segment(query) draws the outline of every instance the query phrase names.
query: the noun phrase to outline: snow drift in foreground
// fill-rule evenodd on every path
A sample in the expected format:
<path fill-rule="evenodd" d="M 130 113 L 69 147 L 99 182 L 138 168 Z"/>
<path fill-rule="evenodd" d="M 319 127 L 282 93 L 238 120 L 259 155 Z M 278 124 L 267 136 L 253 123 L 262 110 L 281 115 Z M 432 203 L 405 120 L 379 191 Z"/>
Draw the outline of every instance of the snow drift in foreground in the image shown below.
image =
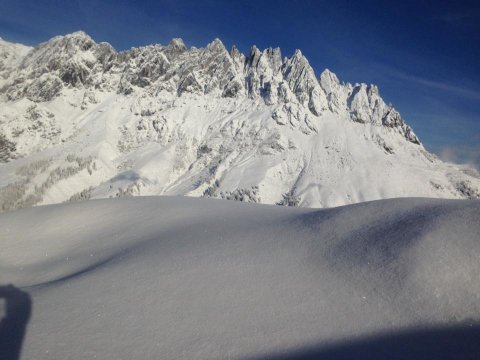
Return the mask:
<path fill-rule="evenodd" d="M 289 208 L 205 199 L 174 197 L 136 197 L 74 203 L 25 209 L 0 215 L 0 283 L 12 282 L 27 289 L 33 295 L 34 309 L 23 351 L 24 359 L 179 359 L 258 358 L 314 346 L 327 346 L 367 336 L 423 326 L 475 325 L 480 319 L 480 201 L 417 199 L 385 200 L 323 210 Z M 474 358 L 478 346 L 466 353 Z"/>

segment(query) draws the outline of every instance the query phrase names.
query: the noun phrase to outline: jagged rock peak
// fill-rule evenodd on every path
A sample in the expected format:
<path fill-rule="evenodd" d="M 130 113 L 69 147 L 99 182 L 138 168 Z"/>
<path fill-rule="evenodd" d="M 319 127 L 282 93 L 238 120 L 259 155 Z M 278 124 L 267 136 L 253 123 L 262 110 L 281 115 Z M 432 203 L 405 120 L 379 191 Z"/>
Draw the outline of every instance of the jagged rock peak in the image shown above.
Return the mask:
<path fill-rule="evenodd" d="M 30 65 L 41 64 L 45 61 L 52 58 L 66 57 L 70 57 L 89 50 L 98 44 L 88 35 L 82 31 L 78 31 L 73 33 L 62 36 L 57 36 L 47 41 L 42 43 L 35 48 L 34 54 L 32 56 L 25 58 L 24 66 Z"/>
<path fill-rule="evenodd" d="M 245 61 L 245 55 L 239 51 L 239 49 L 234 45 L 233 45 L 229 53 L 234 62 L 238 63 L 239 66 L 243 66 L 243 62 Z"/>
<path fill-rule="evenodd" d="M 320 77 L 321 81 L 323 79 L 339 84 L 340 82 L 337 76 L 337 75 L 327 68 L 321 73 Z"/>
<path fill-rule="evenodd" d="M 224 45 L 222 41 L 219 38 L 215 38 L 213 41 L 208 44 L 208 46 L 220 46 L 224 47 Z"/>
<path fill-rule="evenodd" d="M 294 52 L 293 58 L 294 57 L 303 57 L 303 55 L 300 49 L 296 49 Z"/>
<path fill-rule="evenodd" d="M 250 50 L 250 53 L 248 59 L 248 64 L 252 67 L 256 67 L 262 54 L 260 50 L 258 49 L 256 45 L 253 45 Z"/>
<path fill-rule="evenodd" d="M 206 50 L 212 52 L 218 53 L 222 53 L 226 56 L 228 56 L 230 55 L 228 51 L 221 40 L 217 38 L 216 38 L 206 46 Z"/>
<path fill-rule="evenodd" d="M 98 44 L 82 30 L 62 36 L 58 36 L 38 46 L 24 57 L 20 64 L 21 76 L 8 78 L 0 92 L 5 94 L 10 101 L 26 97 L 35 102 L 41 102 L 51 100 L 62 92 L 63 87 L 82 89 L 99 89 L 128 95 L 145 89 L 154 94 L 164 90 L 179 97 L 185 94 L 205 95 L 210 94 L 223 97 L 237 97 L 246 96 L 252 99 L 263 99 L 266 105 L 279 106 L 284 110 L 274 110 L 278 116 L 283 111 L 285 118 L 294 119 L 292 123 L 305 121 L 309 129 L 316 128 L 308 118 L 311 114 L 318 117 L 329 111 L 349 117 L 352 121 L 395 127 L 410 141 L 417 142 L 411 129 L 407 128 L 401 116 L 382 100 L 375 85 L 341 83 L 333 72 L 327 69 L 317 78 L 311 65 L 300 49 L 296 49 L 292 56 L 282 59 L 281 49 L 271 47 L 261 50 L 255 44 L 247 57 L 234 46 L 229 53 L 218 37 L 202 49 L 187 48 L 182 39 L 174 37 L 167 46 L 153 45 L 136 48 L 119 53 L 107 43 Z M 0 70 L 7 67 L 0 64 Z"/>
<path fill-rule="evenodd" d="M 184 42 L 181 38 L 173 38 L 170 42 L 168 46 L 173 49 L 179 51 L 177 52 L 182 52 L 187 50 L 187 48 Z"/>
<path fill-rule="evenodd" d="M 230 56 L 231 54 L 232 58 L 236 56 L 241 54 L 241 53 L 237 47 L 236 45 L 233 45 L 230 51 Z"/>
<path fill-rule="evenodd" d="M 62 45 L 67 48 L 72 48 L 73 45 L 77 44 L 82 44 L 87 43 L 91 45 L 97 44 L 89 35 L 82 31 L 77 31 L 72 33 L 64 35 L 56 36 L 49 40 L 40 44 L 38 47 L 53 46 L 51 45 L 57 44 Z"/>
<path fill-rule="evenodd" d="M 74 37 L 79 38 L 83 38 L 88 39 L 93 41 L 93 40 L 88 34 L 81 30 L 68 34 L 64 36 L 73 38 Z"/>

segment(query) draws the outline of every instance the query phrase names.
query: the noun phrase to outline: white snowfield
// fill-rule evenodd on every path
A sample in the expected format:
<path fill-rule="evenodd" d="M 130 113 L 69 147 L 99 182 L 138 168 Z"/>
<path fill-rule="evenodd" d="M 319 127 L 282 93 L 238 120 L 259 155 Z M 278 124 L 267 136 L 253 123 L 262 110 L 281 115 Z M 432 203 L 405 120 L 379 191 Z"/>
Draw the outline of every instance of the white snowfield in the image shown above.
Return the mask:
<path fill-rule="evenodd" d="M 426 151 L 418 138 L 393 106 L 385 102 L 374 85 L 342 83 L 332 71 L 324 70 L 318 78 L 301 50 L 283 59 L 279 48 L 260 50 L 254 46 L 249 55 L 243 55 L 235 47 L 229 52 L 218 38 L 204 48 L 187 48 L 179 38 L 165 46 L 153 45 L 118 52 L 107 43 L 97 43 L 82 31 L 64 36 L 58 36 L 34 48 L 30 48 L 0 40 L 0 211 L 82 199 L 117 197 L 128 195 L 185 195 L 233 199 L 252 202 L 310 207 L 329 207 L 393 197 L 480 198 L 480 177 L 477 172 L 464 166 L 445 163 Z"/>
<path fill-rule="evenodd" d="M 33 314 L 24 344 L 23 359 L 234 359 L 263 358 L 313 346 L 326 346 L 372 335 L 420 326 L 476 325 L 480 319 L 480 200 L 447 200 L 412 198 L 384 200 L 322 210 L 247 204 L 237 202 L 181 197 L 129 197 L 131 198 L 96 200 L 24 209 L 0 215 L 0 283 L 12 283 L 25 287 L 33 295 Z M 479 358 L 479 345 L 466 349 L 457 345 L 448 349 L 458 355 L 449 358 Z M 434 339 L 429 345 L 431 349 L 443 349 L 445 342 Z M 459 341 L 472 341 L 472 337 L 464 336 Z M 391 358 L 398 358 L 391 347 Z M 443 352 L 436 359 L 445 359 Z"/>

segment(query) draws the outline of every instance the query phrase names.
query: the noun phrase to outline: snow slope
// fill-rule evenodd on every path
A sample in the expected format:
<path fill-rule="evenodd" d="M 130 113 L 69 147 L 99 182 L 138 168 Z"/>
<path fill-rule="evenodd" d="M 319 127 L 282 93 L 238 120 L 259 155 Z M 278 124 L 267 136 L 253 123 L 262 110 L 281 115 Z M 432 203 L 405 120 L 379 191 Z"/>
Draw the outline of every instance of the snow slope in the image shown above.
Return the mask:
<path fill-rule="evenodd" d="M 0 58 L 3 51 L 8 60 L 0 70 L 0 211 L 80 199 L 117 197 L 128 195 L 181 195 L 215 197 L 253 202 L 311 207 L 327 207 L 385 198 L 416 196 L 450 198 L 480 198 L 480 175 L 472 169 L 443 162 L 426 151 L 415 134 L 392 105 L 385 103 L 375 85 L 342 83 L 330 70 L 324 70 L 318 78 L 300 50 L 283 59 L 279 48 L 260 50 L 254 46 L 248 55 L 241 54 L 235 47 L 229 53 L 218 38 L 204 48 L 187 48 L 179 38 L 166 45 L 152 45 L 119 52 L 106 43 L 97 43 L 82 31 L 64 36 L 58 36 L 31 49 L 0 41 Z"/>
<path fill-rule="evenodd" d="M 19 65 L 21 61 L 27 54 L 32 48 L 24 45 L 15 43 L 11 43 L 0 38 L 0 88 L 3 84 L 3 81 L 10 76 L 7 71 Z"/>
<path fill-rule="evenodd" d="M 420 326 L 472 325 L 480 322 L 480 201 L 420 199 L 415 198 L 384 200 L 322 210 L 280 207 L 184 197 L 137 197 L 131 198 L 97 200 L 25 209 L 0 215 L 0 283 L 12 282 L 25 287 L 33 295 L 34 308 L 24 347 L 24 359 L 195 359 L 256 358 L 311 346 L 325 346 L 365 336 Z M 479 346 L 470 348 L 469 358 L 475 359 Z"/>

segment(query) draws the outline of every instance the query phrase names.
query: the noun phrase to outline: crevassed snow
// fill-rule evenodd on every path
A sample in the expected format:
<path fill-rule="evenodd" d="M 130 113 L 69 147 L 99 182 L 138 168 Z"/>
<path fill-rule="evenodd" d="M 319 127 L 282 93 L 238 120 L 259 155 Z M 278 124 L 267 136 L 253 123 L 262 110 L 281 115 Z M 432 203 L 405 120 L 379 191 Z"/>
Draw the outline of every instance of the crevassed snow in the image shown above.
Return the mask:
<path fill-rule="evenodd" d="M 25 287 L 33 295 L 34 309 L 23 351 L 24 359 L 67 359 L 90 358 L 113 359 L 212 359 L 258 357 L 313 345 L 327 345 L 363 336 L 419 326 L 473 324 L 480 321 L 480 200 L 392 199 L 322 210 L 289 208 L 205 199 L 174 197 L 136 197 L 37 207 L 0 215 L 0 283 L 12 282 Z"/>

